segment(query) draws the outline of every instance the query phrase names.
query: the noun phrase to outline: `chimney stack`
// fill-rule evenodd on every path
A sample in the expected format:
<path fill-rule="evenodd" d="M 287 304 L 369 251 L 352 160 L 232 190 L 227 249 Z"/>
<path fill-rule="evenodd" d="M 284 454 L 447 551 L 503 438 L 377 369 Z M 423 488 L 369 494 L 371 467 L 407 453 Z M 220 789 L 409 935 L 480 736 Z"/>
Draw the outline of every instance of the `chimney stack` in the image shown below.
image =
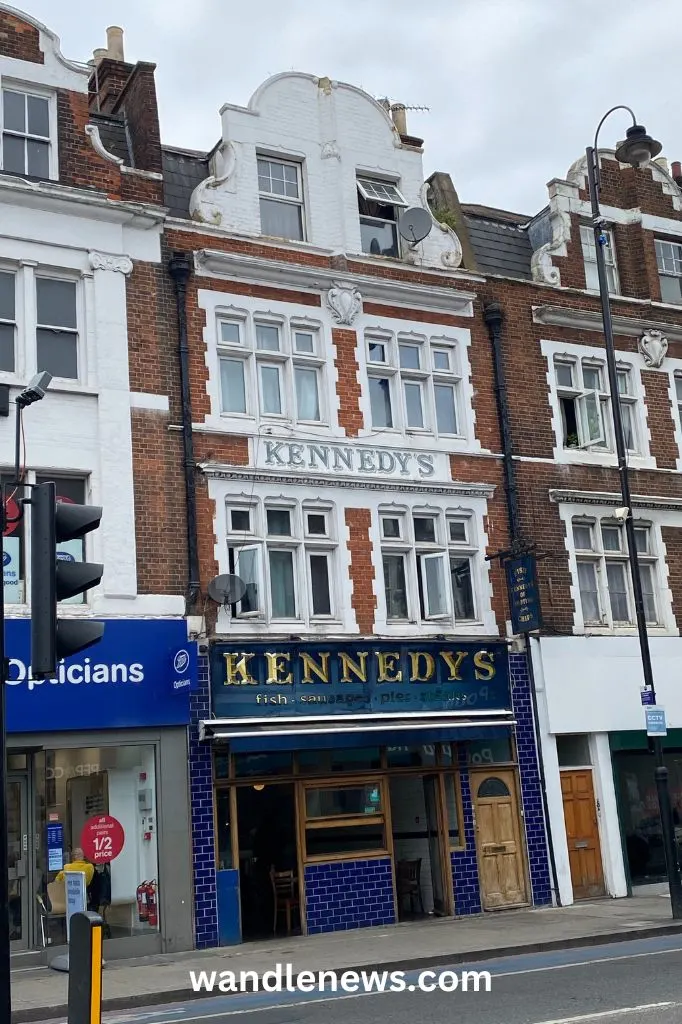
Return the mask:
<path fill-rule="evenodd" d="M 403 104 L 396 103 L 391 105 L 390 112 L 393 123 L 400 136 L 407 136 L 406 109 Z"/>

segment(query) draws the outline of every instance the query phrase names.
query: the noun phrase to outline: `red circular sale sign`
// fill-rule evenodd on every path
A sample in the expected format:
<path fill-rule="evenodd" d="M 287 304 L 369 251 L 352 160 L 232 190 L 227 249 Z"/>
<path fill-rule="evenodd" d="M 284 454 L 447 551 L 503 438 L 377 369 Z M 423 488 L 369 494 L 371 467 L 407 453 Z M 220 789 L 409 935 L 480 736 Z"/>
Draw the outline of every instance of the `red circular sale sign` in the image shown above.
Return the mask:
<path fill-rule="evenodd" d="M 117 857 L 122 851 L 125 840 L 125 833 L 122 825 L 118 820 L 108 815 L 100 815 L 86 821 L 81 834 L 81 844 L 85 857 L 94 864 L 108 863 Z"/>

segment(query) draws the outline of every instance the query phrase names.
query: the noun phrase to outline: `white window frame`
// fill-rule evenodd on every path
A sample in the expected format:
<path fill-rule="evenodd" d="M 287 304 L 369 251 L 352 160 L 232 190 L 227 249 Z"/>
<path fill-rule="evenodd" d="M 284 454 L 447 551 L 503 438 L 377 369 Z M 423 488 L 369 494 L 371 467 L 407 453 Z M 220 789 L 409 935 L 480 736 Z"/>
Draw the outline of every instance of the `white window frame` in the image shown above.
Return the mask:
<path fill-rule="evenodd" d="M 654 238 L 655 250 L 659 279 L 670 278 L 677 280 L 680 293 L 679 299 L 675 300 L 661 296 L 663 302 L 674 304 L 682 304 L 682 242 L 659 238 Z"/>
<path fill-rule="evenodd" d="M 460 356 L 458 342 L 454 339 L 440 336 L 432 337 L 411 332 L 392 333 L 381 330 L 371 329 L 364 332 L 365 355 L 368 389 L 369 423 L 372 432 L 397 432 L 412 436 L 427 436 L 463 439 L 466 419 L 463 407 L 463 380 L 459 365 Z M 370 381 L 377 378 L 388 380 L 393 426 L 387 427 L 375 425 L 372 417 Z M 452 388 L 456 432 L 439 431 L 437 419 L 436 387 L 442 386 Z M 420 389 L 423 426 L 410 426 L 408 422 L 408 407 L 405 392 L 405 384 L 419 385 Z M 419 368 L 403 367 L 400 360 L 402 345 L 416 348 L 419 353 Z M 448 370 L 435 369 L 434 351 L 449 353 L 450 366 Z M 384 345 L 385 362 L 370 361 L 369 351 L 371 344 Z"/>
<path fill-rule="evenodd" d="M 417 506 L 408 509 L 401 506 L 380 506 L 378 510 L 378 536 L 380 540 L 380 557 L 377 561 L 381 566 L 382 579 L 380 588 L 387 625 L 398 628 L 406 624 L 455 625 L 459 622 L 471 626 L 480 625 L 481 592 L 477 561 L 480 556 L 480 549 L 477 545 L 473 523 L 473 512 Z M 383 569 L 384 556 L 403 556 L 405 571 L 406 604 L 407 618 L 390 617 L 386 592 L 386 581 Z M 461 557 L 469 560 L 474 617 L 456 621 L 451 576 L 451 557 Z M 428 567 L 433 561 L 440 565 L 440 579 L 442 586 L 442 601 L 435 610 L 431 603 Z M 417 540 L 414 521 L 421 518 L 434 520 L 434 541 Z M 466 522 L 466 539 L 460 542 L 450 540 L 449 524 L 454 520 Z M 385 537 L 384 519 L 397 519 L 400 524 L 400 537 Z"/>
<path fill-rule="evenodd" d="M 42 141 L 48 140 L 49 144 L 48 162 L 49 174 L 48 180 L 59 180 L 58 143 L 58 122 L 57 97 L 54 91 L 42 88 L 33 84 L 7 78 L 3 76 L 0 83 L 0 90 L 13 92 L 48 100 L 49 136 L 45 137 L 34 136 Z M 4 153 L 2 146 L 4 139 L 4 100 L 0 94 L 0 174 L 5 173 L 16 177 L 15 172 L 4 172 Z M 24 138 L 32 138 L 27 134 L 13 132 L 9 134 Z"/>
<path fill-rule="evenodd" d="M 636 625 L 634 600 L 627 547 L 627 538 L 624 524 L 616 521 L 611 513 L 596 517 L 577 514 L 570 518 L 570 542 L 576 564 L 575 583 L 576 600 L 580 603 L 580 618 L 586 631 L 604 631 L 633 630 Z M 638 552 L 640 567 L 648 566 L 653 584 L 653 600 L 656 612 L 656 619 L 646 621 L 650 628 L 661 628 L 664 624 L 664 614 L 660 576 L 660 558 L 653 524 L 644 520 L 634 520 L 635 531 L 646 531 L 648 552 Z M 599 615 L 599 620 L 585 618 L 580 585 L 579 568 L 580 564 L 591 564 L 594 568 Z M 615 564 L 622 566 L 629 618 L 621 620 L 614 617 L 608 580 L 608 566 Z M 619 530 L 620 550 L 614 551 L 605 547 L 602 530 L 606 529 Z M 582 527 L 590 530 L 592 548 L 577 548 L 574 527 Z"/>
<path fill-rule="evenodd" d="M 402 243 L 397 224 L 401 210 L 407 208 L 408 204 L 397 185 L 391 181 L 357 171 L 356 176 L 356 185 L 358 195 L 367 202 L 373 202 L 392 207 L 394 214 L 393 219 L 374 217 L 362 212 L 358 206 L 358 214 L 360 225 L 364 221 L 380 225 L 393 224 L 396 242 L 396 256 L 391 258 L 400 258 L 402 251 Z M 375 193 L 383 188 L 391 192 L 391 198 L 381 198 Z M 363 249 L 367 255 L 376 255 Z"/>
<path fill-rule="evenodd" d="M 580 234 L 586 280 L 586 290 L 594 292 L 599 292 L 596 250 L 594 231 L 591 225 L 580 224 Z M 613 229 L 604 227 L 601 232 L 607 237 L 607 244 L 603 246 L 604 252 L 609 293 L 613 295 L 620 294 L 620 286 L 615 249 L 615 245 Z M 590 283 L 588 266 L 593 269 L 595 279 Z"/>
<path fill-rule="evenodd" d="M 316 429 L 329 427 L 329 407 L 327 395 L 326 361 L 324 355 L 324 340 L 321 323 L 303 318 L 287 318 L 255 312 L 251 314 L 235 310 L 218 310 L 216 324 L 217 368 L 217 383 L 220 417 L 240 420 L 275 423 L 291 421 Z M 225 360 L 241 361 L 244 368 L 245 412 L 225 409 L 225 397 L 222 385 L 222 365 Z M 298 395 L 296 373 L 300 368 L 315 372 L 319 419 L 304 419 L 299 416 Z M 277 367 L 279 371 L 281 412 L 265 412 L 260 369 L 264 366 Z M 259 348 L 257 342 L 257 331 L 259 325 L 278 328 L 279 350 Z M 239 327 L 239 341 L 223 341 L 222 336 L 222 324 L 233 324 Z M 313 338 L 313 352 L 300 351 L 296 346 L 296 337 L 299 333 L 309 335 Z"/>
<path fill-rule="evenodd" d="M 264 153 L 257 152 L 257 172 L 259 204 L 259 218 L 260 216 L 260 200 L 263 199 L 280 203 L 298 208 L 301 226 L 301 238 L 288 239 L 295 242 L 300 241 L 305 242 L 307 237 L 305 204 L 304 199 L 302 166 L 301 162 L 291 158 L 285 158 Z M 294 168 L 296 173 L 298 197 L 283 196 L 278 193 L 262 190 L 260 180 L 260 165 L 261 160 L 269 163 Z M 270 237 L 288 237 L 286 236 L 266 236 Z M 261 232 L 262 230 L 262 217 L 261 219 Z"/>
<path fill-rule="evenodd" d="M 561 431 L 560 446 L 565 450 L 578 449 L 614 452 L 611 399 L 608 389 L 607 368 L 605 363 L 590 356 L 582 357 L 554 354 L 553 361 L 554 384 L 558 401 Z M 617 376 L 627 375 L 629 389 L 627 393 L 619 392 L 620 408 L 629 407 L 634 447 L 627 448 L 628 454 L 634 456 L 642 456 L 642 433 L 639 411 L 641 407 L 636 388 L 634 367 L 620 361 L 617 365 Z M 565 442 L 569 438 L 563 401 L 574 401 L 576 409 L 577 444 L 569 445 Z M 598 370 L 600 375 L 600 389 L 585 387 L 584 376 L 586 370 Z M 559 382 L 558 367 L 571 367 L 573 387 Z M 597 403 L 599 408 L 599 419 L 595 425 L 595 414 Z"/>
<path fill-rule="evenodd" d="M 258 609 L 244 612 L 237 607 L 229 609 L 229 616 L 233 623 L 252 620 L 262 623 L 284 626 L 288 624 L 309 625 L 338 622 L 340 608 L 336 567 L 338 560 L 338 542 L 333 505 L 327 502 L 307 501 L 302 502 L 253 498 L 238 496 L 227 496 L 225 509 L 226 541 L 229 571 L 237 572 L 239 553 L 244 550 L 256 550 L 257 556 Z M 284 550 L 292 555 L 295 614 L 287 617 L 274 615 L 270 563 L 270 553 Z M 311 556 L 322 556 L 327 558 L 330 613 L 314 613 L 313 606 Z M 290 534 L 286 535 L 268 533 L 268 511 L 287 511 L 290 517 Z M 231 529 L 231 513 L 235 510 L 249 510 L 251 518 L 249 531 Z M 309 534 L 307 527 L 308 514 L 325 515 L 326 535 Z"/>
<path fill-rule="evenodd" d="M 37 346 L 37 333 L 39 329 L 52 330 L 69 334 L 76 337 L 76 346 L 77 375 L 73 377 L 67 377 L 57 374 L 53 374 L 54 379 L 72 384 L 84 384 L 87 379 L 87 369 L 85 363 L 85 339 L 86 335 L 83 311 L 83 282 L 74 273 L 67 270 L 59 271 L 50 268 L 34 267 L 32 289 L 34 329 L 33 346 L 35 363 L 39 372 L 43 368 L 38 365 Z M 37 297 L 39 280 L 51 280 L 67 283 L 74 285 L 76 324 L 75 329 L 39 323 L 38 316 L 38 304 Z"/>

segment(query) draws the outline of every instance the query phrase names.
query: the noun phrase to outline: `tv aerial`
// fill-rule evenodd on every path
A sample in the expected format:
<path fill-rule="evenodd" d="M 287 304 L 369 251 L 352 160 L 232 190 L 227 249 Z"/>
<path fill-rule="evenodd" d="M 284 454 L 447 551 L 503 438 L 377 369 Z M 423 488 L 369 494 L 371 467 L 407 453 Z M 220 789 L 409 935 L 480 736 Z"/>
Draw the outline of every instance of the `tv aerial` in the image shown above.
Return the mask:
<path fill-rule="evenodd" d="M 207 586 L 208 593 L 212 600 L 217 604 L 224 606 L 234 606 L 244 598 L 246 591 L 246 585 L 243 579 L 236 575 L 232 574 L 221 574 L 211 579 Z"/>
<path fill-rule="evenodd" d="M 398 229 L 402 237 L 413 247 L 426 238 L 432 229 L 433 223 L 431 216 L 426 210 L 421 207 L 413 207 L 405 210 L 398 220 Z"/>

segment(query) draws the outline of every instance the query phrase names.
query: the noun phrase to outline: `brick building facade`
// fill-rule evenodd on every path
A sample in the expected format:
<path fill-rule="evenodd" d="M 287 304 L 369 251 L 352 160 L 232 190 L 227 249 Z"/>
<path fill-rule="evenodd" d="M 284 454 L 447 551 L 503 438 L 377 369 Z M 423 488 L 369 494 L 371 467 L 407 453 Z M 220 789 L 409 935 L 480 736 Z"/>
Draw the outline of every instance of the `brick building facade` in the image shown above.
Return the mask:
<path fill-rule="evenodd" d="M 301 928 L 310 932 L 389 923 L 412 913 L 465 914 L 502 906 L 552 901 L 528 667 L 524 655 L 507 653 L 505 584 L 498 562 L 485 557 L 506 547 L 509 538 L 490 341 L 478 311 L 486 277 L 463 267 L 459 235 L 430 215 L 421 162 L 421 141 L 408 136 L 401 108 L 391 110 L 349 85 L 288 73 L 264 82 L 245 108 L 223 107 L 221 140 L 210 154 L 163 148 L 166 264 L 133 270 L 146 282 L 140 317 L 146 391 L 170 396 L 169 409 L 140 421 L 138 474 L 156 481 L 154 532 L 138 537 L 138 562 L 152 589 L 165 579 L 188 595 L 191 624 L 210 665 L 196 696 L 191 741 L 197 944 L 208 945 L 272 932 L 269 866 L 297 877 Z M 197 549 L 187 560 L 160 538 L 175 535 L 188 501 Z M 396 224 L 405 208 L 418 209 L 430 228 L 424 240 L 409 244 Z M 486 672 L 460 675 L 456 659 L 493 658 L 500 691 L 480 685 Z M 173 486 L 182 443 L 198 471 L 183 487 Z M 263 848 L 263 829 L 278 835 L 277 852 Z M 237 577 L 247 586 L 216 602 Z M 334 715 L 334 702 L 355 713 Z"/>
<path fill-rule="evenodd" d="M 109 60 L 87 65 L 65 59 L 53 31 L 3 4 L 0 8 L 0 350 L 0 439 L 3 489 L 25 513 L 3 537 L 5 624 L 10 676 L 6 688 L 8 743 L 7 827 L 10 870 L 10 921 L 12 952 L 51 955 L 65 943 L 63 916 L 47 913 L 65 900 L 59 869 L 85 841 L 93 816 L 109 813 L 122 824 L 126 839 L 119 856 L 94 874 L 88 900 L 105 914 L 110 958 L 193 946 L 191 853 L 186 753 L 190 695 L 172 690 L 172 657 L 188 643 L 184 596 L 175 581 L 139 571 L 135 538 L 153 529 L 154 476 L 133 468 L 138 419 L 153 419 L 160 398 L 146 393 L 143 367 L 149 353 L 134 346 L 149 324 L 140 292 L 162 257 L 163 208 L 158 121 L 149 115 L 155 110 L 153 70 L 149 65 L 124 65 L 118 94 L 103 101 Z M 94 616 L 106 624 L 101 643 L 58 665 L 55 680 L 33 680 L 30 665 L 31 521 L 25 504 L 33 485 L 54 480 L 59 499 L 103 506 L 102 526 L 85 541 L 70 541 L 60 546 L 60 557 L 104 563 L 103 581 L 85 599 L 60 605 L 59 620 Z M 44 400 L 25 412 L 21 483 L 14 479 L 15 400 L 40 370 L 53 376 Z M 139 920 L 135 890 L 145 879 L 156 880 L 157 921 Z M 129 153 L 130 138 L 146 141 Z"/>
<path fill-rule="evenodd" d="M 483 303 L 499 303 L 503 318 L 501 333 L 522 538 L 537 545 L 544 628 L 533 644 L 551 825 L 562 902 L 601 894 L 626 895 L 631 885 L 662 878 L 664 869 L 652 760 L 648 749 L 639 691 L 643 683 L 625 541 L 611 417 L 585 158 L 572 165 L 566 179 L 549 182 L 549 205 L 534 218 L 448 202 L 452 223 L 468 237 L 471 269 L 487 276 L 479 293 Z M 680 424 L 682 200 L 680 166 L 662 160 L 641 171 L 617 164 L 612 151 L 601 151 L 601 199 L 618 365 L 619 399 L 624 420 L 645 601 L 658 702 L 667 710 L 669 734 L 665 742 L 676 821 L 680 811 L 682 784 L 677 767 L 682 709 L 676 682 L 682 597 L 680 582 L 682 432 Z M 446 174 L 432 179 L 432 202 L 442 204 L 455 192 Z"/>

